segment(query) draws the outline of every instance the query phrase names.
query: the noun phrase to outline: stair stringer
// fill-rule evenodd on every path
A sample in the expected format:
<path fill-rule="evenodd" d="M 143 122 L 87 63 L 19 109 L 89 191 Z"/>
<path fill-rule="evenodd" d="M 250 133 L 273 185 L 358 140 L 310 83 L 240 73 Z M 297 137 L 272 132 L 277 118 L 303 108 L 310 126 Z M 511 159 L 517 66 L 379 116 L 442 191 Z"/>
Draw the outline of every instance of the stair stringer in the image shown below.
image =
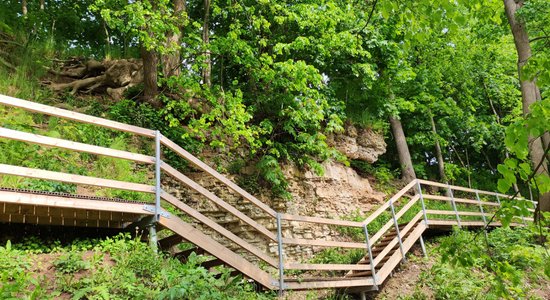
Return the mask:
<path fill-rule="evenodd" d="M 229 266 L 237 270 L 247 277 L 252 279 L 268 289 L 277 289 L 276 282 L 270 275 L 242 257 L 211 238 L 189 224 L 172 214 L 170 218 L 160 217 L 159 224 L 171 230 L 175 233 L 178 234 L 188 241 L 203 249 L 211 255 L 216 257 L 224 262 Z"/>
<path fill-rule="evenodd" d="M 401 251 L 395 251 L 387 262 L 383 266 L 376 275 L 376 281 L 377 285 L 382 284 L 401 261 L 403 258 Z M 424 221 L 420 221 L 415 227 L 412 232 L 403 242 L 403 251 L 407 254 L 414 244 L 420 237 L 427 227 Z"/>

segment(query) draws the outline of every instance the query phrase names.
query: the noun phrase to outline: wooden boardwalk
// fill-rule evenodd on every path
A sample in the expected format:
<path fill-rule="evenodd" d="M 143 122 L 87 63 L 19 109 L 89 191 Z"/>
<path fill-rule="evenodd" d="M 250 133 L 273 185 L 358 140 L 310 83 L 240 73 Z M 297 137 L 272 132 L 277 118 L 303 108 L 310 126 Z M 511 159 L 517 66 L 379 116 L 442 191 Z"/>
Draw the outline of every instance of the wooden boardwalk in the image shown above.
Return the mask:
<path fill-rule="evenodd" d="M 0 105 L 15 107 L 34 112 L 85 123 L 151 138 L 156 148 L 155 157 L 91 145 L 4 128 L 0 128 L 0 138 L 74 151 L 125 159 L 136 163 L 155 166 L 155 185 L 135 183 L 0 164 L 0 175 L 9 175 L 138 192 L 151 195 L 155 200 L 150 203 L 68 194 L 0 188 L 0 223 L 16 223 L 124 229 L 133 226 L 148 227 L 152 238 L 156 237 L 156 230 L 164 229 L 170 232 L 167 237 L 154 243 L 166 249 L 183 242 L 195 244 L 195 248 L 175 254 L 183 259 L 192 252 L 209 254 L 213 259 L 202 264 L 206 269 L 222 265 L 232 268 L 234 274 L 241 274 L 266 289 L 277 290 L 338 288 L 353 292 L 376 290 L 399 264 L 406 260 L 406 255 L 417 241 L 423 246 L 422 234 L 430 228 L 450 229 L 454 226 L 481 228 L 501 225 L 497 222 L 487 223 L 503 202 L 509 200 L 511 196 L 422 180 L 414 180 L 397 193 L 364 220 L 359 222 L 312 216 L 301 216 L 277 212 L 164 136 L 159 132 L 6 96 L 0 95 Z M 278 252 L 274 255 L 263 251 L 238 233 L 233 232 L 162 189 L 160 185 L 161 176 L 169 176 L 252 228 L 269 243 L 277 244 Z M 162 148 L 169 149 L 186 160 L 195 168 L 209 174 L 266 215 L 278 230 L 268 229 L 241 211 L 160 159 Z M 326 239 L 301 239 L 283 236 L 282 227 L 290 222 L 300 222 L 340 227 L 351 227 L 364 232 L 364 239 L 360 241 L 337 241 Z M 321 248 L 362 249 L 365 255 L 357 264 L 313 264 L 288 254 L 285 248 L 296 245 Z M 450 196 L 432 195 L 428 191 L 447 189 Z M 529 218 L 515 218 L 513 225 L 520 225 L 533 220 Z M 383 218 L 385 223 L 373 233 L 368 231 Z M 285 275 L 291 269 L 293 276 Z M 257 259 L 249 260 L 250 255 Z M 222 238 L 226 243 L 219 243 Z"/>

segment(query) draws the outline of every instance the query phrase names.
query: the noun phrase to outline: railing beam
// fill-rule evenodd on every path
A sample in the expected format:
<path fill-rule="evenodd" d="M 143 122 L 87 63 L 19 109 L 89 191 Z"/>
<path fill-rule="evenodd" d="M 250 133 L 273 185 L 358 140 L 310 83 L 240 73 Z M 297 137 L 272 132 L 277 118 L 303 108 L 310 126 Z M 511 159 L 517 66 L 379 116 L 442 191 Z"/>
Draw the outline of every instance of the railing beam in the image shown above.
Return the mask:
<path fill-rule="evenodd" d="M 278 269 L 279 273 L 279 285 L 278 294 L 281 298 L 284 294 L 284 267 L 283 248 L 282 229 L 281 214 L 276 212 L 277 232 L 278 253 L 279 263 Z"/>
<path fill-rule="evenodd" d="M 458 227 L 460 228 L 462 227 L 461 224 L 460 216 L 459 216 L 455 201 L 454 200 L 454 195 L 451 187 L 448 183 L 447 185 L 447 190 L 448 188 L 449 195 L 451 199 L 452 206 L 456 216 Z"/>
<path fill-rule="evenodd" d="M 482 214 L 482 218 L 484 223 L 484 227 L 483 229 L 486 239 L 488 238 L 487 227 L 487 222 L 484 211 L 481 199 L 480 198 L 479 193 L 476 189 L 476 197 L 479 204 L 480 211 Z"/>
<path fill-rule="evenodd" d="M 159 216 L 161 209 L 160 202 L 162 190 L 161 187 L 161 163 L 162 165 L 161 156 L 161 143 L 160 145 L 161 135 L 158 129 L 155 133 L 155 222 L 158 222 L 160 215 Z"/>
<path fill-rule="evenodd" d="M 403 247 L 403 243 L 399 228 L 398 222 L 396 217 L 394 205 L 392 200 L 390 198 L 390 207 L 392 215 L 392 219 L 393 219 L 396 232 L 398 239 L 400 250 L 400 251 L 402 255 L 402 261 L 405 262 L 406 262 L 406 258 L 405 254 L 406 254 Z"/>
<path fill-rule="evenodd" d="M 376 267 L 374 263 L 374 260 L 372 252 L 372 248 L 370 243 L 369 234 L 368 230 L 367 225 L 363 225 L 367 248 L 368 248 L 369 264 L 370 264 L 373 281 L 373 289 L 378 290 L 376 275 Z"/>
<path fill-rule="evenodd" d="M 422 187 L 419 181 L 417 179 L 417 187 L 421 203 L 423 213 L 424 221 L 427 227 L 429 226 L 428 221 L 424 199 L 422 191 Z"/>

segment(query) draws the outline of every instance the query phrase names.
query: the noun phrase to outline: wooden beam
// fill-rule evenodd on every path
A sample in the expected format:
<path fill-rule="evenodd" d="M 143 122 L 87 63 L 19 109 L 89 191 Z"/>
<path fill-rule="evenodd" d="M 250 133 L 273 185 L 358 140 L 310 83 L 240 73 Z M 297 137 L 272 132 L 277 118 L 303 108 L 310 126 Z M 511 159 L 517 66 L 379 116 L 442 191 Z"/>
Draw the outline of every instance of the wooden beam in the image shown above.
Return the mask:
<path fill-rule="evenodd" d="M 371 270 L 370 265 L 366 264 L 314 264 L 292 263 L 286 263 L 284 267 L 285 270 L 318 270 L 335 271 L 340 270 L 344 271 L 355 270 L 362 270 L 366 271 Z"/>
<path fill-rule="evenodd" d="M 214 194 L 203 187 L 174 168 L 164 162 L 161 166 L 162 170 L 190 188 L 198 192 L 216 204 L 232 214 L 258 231 L 273 241 L 276 241 L 276 237 L 274 233 L 270 232 L 269 230 L 241 212 L 231 205 L 227 203 Z"/>
<path fill-rule="evenodd" d="M 103 127 L 135 134 L 148 137 L 155 137 L 155 131 L 106 119 L 75 112 L 54 107 L 3 95 L 0 95 L 0 104 L 23 109 L 29 111 L 67 119 L 83 123 L 91 124 Z"/>
<path fill-rule="evenodd" d="M 305 216 L 286 214 L 281 214 L 281 219 L 289 221 L 293 221 L 313 223 L 319 224 L 332 225 L 352 227 L 363 227 L 362 222 L 358 222 L 345 220 L 330 219 L 326 218 L 316 217 Z"/>
<path fill-rule="evenodd" d="M 0 138 L 4 138 L 52 147 L 59 148 L 100 155 L 123 159 L 149 164 L 153 164 L 155 161 L 155 157 L 124 151 L 91 145 L 55 138 L 13 130 L 5 128 L 0 128 Z"/>
<path fill-rule="evenodd" d="M 0 165 L 0 174 L 18 176 L 48 180 L 59 181 L 63 182 L 88 185 L 125 190 L 148 193 L 154 193 L 154 186 L 142 184 L 119 181 L 86 176 L 57 172 L 43 170 L 23 167 L 1 164 Z"/>
<path fill-rule="evenodd" d="M 43 206 L 49 206 L 49 215 L 61 215 L 62 211 L 61 208 L 66 208 L 85 209 L 93 211 L 97 214 L 98 211 L 111 212 L 121 212 L 142 215 L 152 215 L 153 213 L 143 210 L 143 204 L 128 203 L 92 200 L 80 199 L 64 197 L 26 193 L 6 191 L 0 191 L 0 202 L 15 204 L 19 204 Z"/>
<path fill-rule="evenodd" d="M 292 290 L 320 289 L 333 288 L 342 288 L 362 286 L 369 287 L 373 285 L 373 281 L 372 278 L 362 278 L 358 279 L 338 280 L 328 281 L 324 281 L 302 282 L 285 282 L 285 289 Z"/>
<path fill-rule="evenodd" d="M 390 258 L 377 273 L 377 284 L 382 284 L 389 275 L 399 263 L 403 257 L 400 251 L 394 251 L 393 255 Z M 419 238 L 426 229 L 426 225 L 422 222 L 416 224 L 416 226 L 412 232 L 403 242 L 403 249 L 406 254 L 414 244 Z"/>
<path fill-rule="evenodd" d="M 233 252 L 211 238 L 175 216 L 168 219 L 163 217 L 160 218 L 159 223 L 163 226 L 180 235 L 190 242 L 196 245 L 216 257 L 220 259 L 230 266 L 269 289 L 274 289 L 274 280 L 270 275 L 239 255 Z"/>
<path fill-rule="evenodd" d="M 164 136 L 161 136 L 161 143 L 188 161 L 193 165 L 199 169 L 207 173 L 226 185 L 228 187 L 258 207 L 271 216 L 274 217 L 276 216 L 276 212 L 270 207 L 256 198 L 252 195 L 212 168 L 197 158 L 181 147 Z"/>
<path fill-rule="evenodd" d="M 385 203 L 381 206 L 373 213 L 366 218 L 362 223 L 365 225 L 367 225 L 371 222 L 386 210 L 390 205 L 389 206 L 390 201 L 395 202 L 417 184 L 417 180 L 413 180 L 393 196 Z"/>
<path fill-rule="evenodd" d="M 463 198 L 454 198 L 454 201 L 457 203 L 470 204 L 474 205 L 478 205 L 481 203 L 482 205 L 493 206 L 499 206 L 499 204 L 498 203 L 483 201 L 480 202 L 476 200 L 467 199 Z M 429 200 L 437 200 L 448 201 L 452 201 L 451 197 L 425 194 L 427 195 L 423 195 L 423 198 Z"/>
<path fill-rule="evenodd" d="M 467 216 L 480 216 L 478 217 L 487 216 L 492 216 L 492 214 L 488 213 L 475 212 L 471 212 L 457 211 L 458 212 L 453 211 L 435 210 L 426 210 L 427 215 L 428 214 L 443 215 L 453 215 L 457 214 Z"/>
<path fill-rule="evenodd" d="M 161 195 L 162 198 L 179 209 L 195 219 L 200 222 L 214 230 L 233 242 L 256 256 L 273 267 L 277 267 L 278 265 L 275 259 L 269 256 L 259 249 L 245 241 L 231 232 L 210 219 L 194 209 L 190 207 L 175 197 L 165 192 L 164 191 Z"/>
<path fill-rule="evenodd" d="M 366 249 L 367 247 L 365 243 L 342 242 L 336 241 L 319 240 L 303 239 L 287 238 L 283 238 L 283 244 L 288 244 L 299 245 L 310 246 L 333 247 L 349 248 L 362 249 Z"/>

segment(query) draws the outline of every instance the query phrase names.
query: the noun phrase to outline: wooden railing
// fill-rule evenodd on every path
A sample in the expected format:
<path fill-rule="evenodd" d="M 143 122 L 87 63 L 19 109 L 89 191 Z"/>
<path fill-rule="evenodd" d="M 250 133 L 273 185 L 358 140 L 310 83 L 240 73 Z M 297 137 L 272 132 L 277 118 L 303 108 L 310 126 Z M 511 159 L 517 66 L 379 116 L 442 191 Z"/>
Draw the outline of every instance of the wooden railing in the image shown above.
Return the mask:
<path fill-rule="evenodd" d="M 368 286 L 375 287 L 383 282 L 400 260 L 406 260 L 405 254 L 418 239 L 423 246 L 422 233 L 429 225 L 468 225 L 486 226 L 489 219 L 500 205 L 500 200 L 505 201 L 511 197 L 507 195 L 422 180 L 412 181 L 379 207 L 363 221 L 340 220 L 314 216 L 302 216 L 277 212 L 221 174 L 157 131 L 121 123 L 6 96 L 0 95 L 0 104 L 25 110 L 98 126 L 154 139 L 156 145 L 155 156 L 140 154 L 18 131 L 2 127 L 0 131 L 0 138 L 127 160 L 137 163 L 155 166 L 155 185 L 128 182 L 0 164 L 0 174 L 26 177 L 125 190 L 155 195 L 155 214 L 157 221 L 167 204 L 191 217 L 198 223 L 209 228 L 266 264 L 278 281 L 267 287 L 281 291 L 286 288 L 293 289 Z M 277 257 L 270 255 L 162 189 L 160 183 L 162 174 L 168 175 L 223 209 L 252 228 L 269 242 L 277 243 Z M 160 159 L 162 145 L 187 161 L 196 168 L 213 177 L 251 204 L 264 212 L 277 227 L 277 231 L 273 232 L 176 169 Z M 294 246 L 330 248 L 363 249 L 365 256 L 358 264 L 309 263 L 283 254 L 287 248 Z M 354 228 L 364 233 L 364 239 L 360 241 L 347 240 L 303 239 L 283 236 L 283 222 L 297 222 L 323 226 Z M 327 276 L 326 272 L 351 271 L 371 271 L 370 275 L 358 279 L 318 280 L 307 281 L 304 274 L 297 281 L 284 276 L 288 270 L 306 272 L 320 272 Z M 372 247 L 392 230 L 396 236 L 387 243 L 382 251 L 375 256 Z M 448 189 L 450 197 L 429 194 L 425 187 Z M 373 225 L 382 219 L 387 219 L 384 224 Z M 533 221 L 524 216 L 519 222 Z M 377 230 L 372 236 L 369 232 L 369 228 Z M 454 196 L 453 192 L 461 193 L 459 198 Z M 451 207 L 444 206 L 440 203 L 450 203 Z M 391 251 L 398 245 L 400 251 Z"/>

